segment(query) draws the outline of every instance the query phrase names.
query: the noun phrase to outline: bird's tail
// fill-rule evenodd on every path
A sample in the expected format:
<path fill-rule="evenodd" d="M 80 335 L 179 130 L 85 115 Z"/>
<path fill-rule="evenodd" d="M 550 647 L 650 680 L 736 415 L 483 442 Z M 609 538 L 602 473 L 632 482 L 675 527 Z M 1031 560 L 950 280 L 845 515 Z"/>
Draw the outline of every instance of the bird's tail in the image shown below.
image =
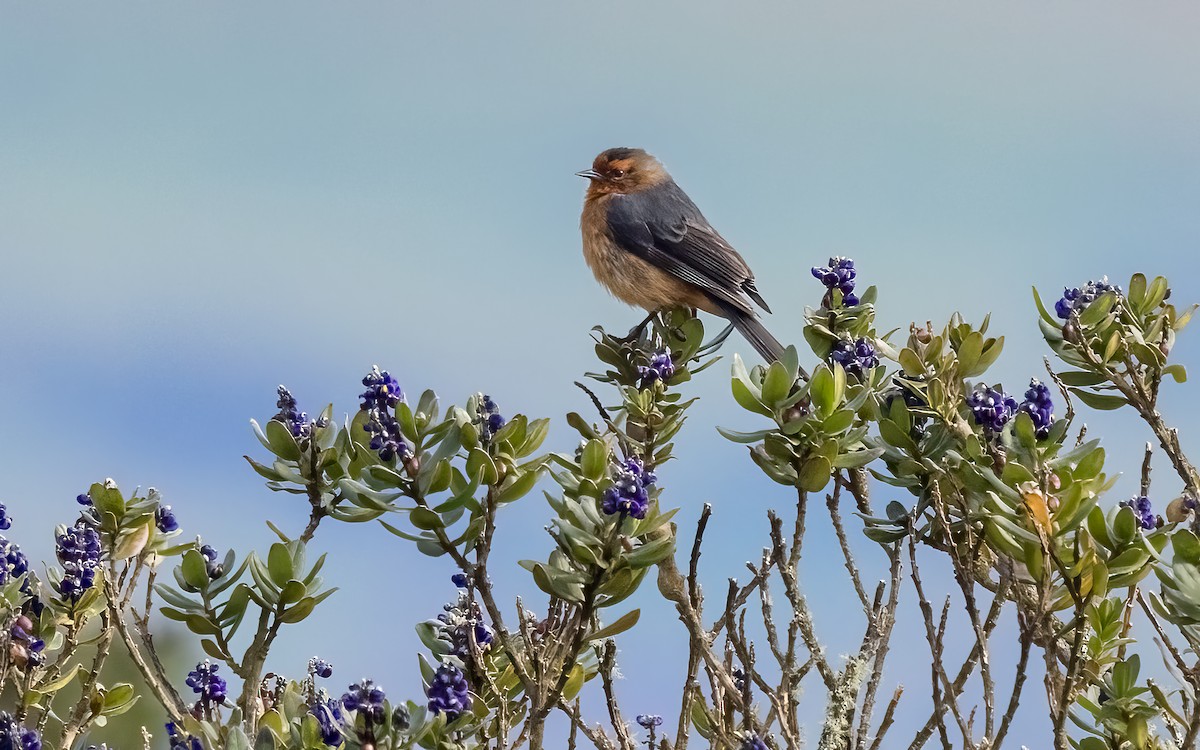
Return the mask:
<path fill-rule="evenodd" d="M 757 317 L 739 310 L 727 309 L 729 319 L 742 335 L 769 364 L 780 359 L 784 351 L 784 347 L 765 327 Z"/>

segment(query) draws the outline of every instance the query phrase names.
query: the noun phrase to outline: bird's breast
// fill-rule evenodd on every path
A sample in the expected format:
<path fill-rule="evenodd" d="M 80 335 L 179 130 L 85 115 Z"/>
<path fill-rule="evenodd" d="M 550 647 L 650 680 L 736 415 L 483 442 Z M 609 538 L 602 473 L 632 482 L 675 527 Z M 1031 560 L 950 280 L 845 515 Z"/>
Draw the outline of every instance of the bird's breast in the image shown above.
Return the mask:
<path fill-rule="evenodd" d="M 714 311 L 711 301 L 697 288 L 674 277 L 620 246 L 614 239 L 607 222 L 607 202 L 620 197 L 605 195 L 586 201 L 581 218 L 581 226 L 584 258 L 597 280 L 619 299 L 628 304 L 650 310 L 679 305 Z"/>

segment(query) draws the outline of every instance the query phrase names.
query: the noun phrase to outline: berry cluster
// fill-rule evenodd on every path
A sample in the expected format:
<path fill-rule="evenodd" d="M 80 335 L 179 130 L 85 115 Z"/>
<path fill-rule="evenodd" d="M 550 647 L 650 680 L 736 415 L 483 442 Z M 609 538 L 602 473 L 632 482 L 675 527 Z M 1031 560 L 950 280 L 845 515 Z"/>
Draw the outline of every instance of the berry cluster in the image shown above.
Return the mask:
<path fill-rule="evenodd" d="M 395 378 L 386 371 L 380 371 L 376 365 L 361 381 L 368 389 L 360 396 L 362 403 L 360 409 L 368 413 L 368 419 L 363 428 L 371 435 L 370 446 L 385 461 L 399 460 L 404 462 L 411 454 L 411 448 L 404 439 L 394 412 L 395 407 L 404 399 L 404 394 Z"/>
<path fill-rule="evenodd" d="M 612 471 L 612 485 L 605 490 L 602 502 L 602 511 L 609 515 L 627 515 L 637 519 L 644 519 L 649 502 L 649 489 L 655 485 L 657 479 L 653 471 L 647 470 L 640 459 L 631 457 L 622 464 L 614 465 Z"/>
<path fill-rule="evenodd" d="M 1053 406 L 1049 388 L 1039 380 L 1033 378 L 1025 395 L 1025 400 L 1019 405 L 1018 409 L 1030 415 L 1038 439 L 1046 438 L 1054 421 Z"/>
<path fill-rule="evenodd" d="M 449 663 L 441 663 L 426 691 L 428 700 L 428 709 L 435 714 L 444 713 L 451 722 L 464 712 L 470 709 L 472 702 L 469 692 L 469 686 L 461 669 Z"/>
<path fill-rule="evenodd" d="M 675 365 L 669 351 L 665 349 L 660 349 L 651 356 L 647 365 L 639 366 L 638 371 L 639 385 L 640 389 L 647 389 L 655 382 L 668 380 L 675 374 Z"/>
<path fill-rule="evenodd" d="M 506 424 L 506 420 L 501 414 L 499 408 L 491 397 L 485 394 L 478 394 L 477 420 L 480 425 L 480 438 L 485 443 L 490 442 L 493 436 Z"/>
<path fill-rule="evenodd" d="M 220 665 L 212 664 L 209 660 L 205 660 L 189 673 L 185 683 L 199 696 L 197 707 L 207 713 L 215 707 L 224 704 L 227 694 L 227 682 L 217 674 Z"/>
<path fill-rule="evenodd" d="M 73 603 L 78 601 L 86 591 L 94 586 L 96 573 L 100 563 L 101 547 L 99 534 L 93 527 L 81 520 L 72 527 L 60 527 L 56 535 L 56 549 L 57 557 L 64 569 L 63 577 L 58 586 L 59 592 L 64 599 Z"/>
<path fill-rule="evenodd" d="M 995 433 L 999 433 L 1008 421 L 1014 417 L 1018 409 L 1018 404 L 1016 400 L 1004 392 L 1000 386 L 975 389 L 966 399 L 966 404 L 972 413 L 975 423 L 982 426 L 988 431 Z"/>
<path fill-rule="evenodd" d="M 878 366 L 879 362 L 877 350 L 871 340 L 866 338 L 861 338 L 853 342 L 847 339 L 839 340 L 830 353 L 830 358 L 844 368 L 847 374 L 861 377 L 867 371 Z"/>
<path fill-rule="evenodd" d="M 1121 287 L 1109 284 L 1106 276 L 1097 281 L 1090 280 L 1081 288 L 1064 288 L 1063 296 L 1055 303 L 1055 312 L 1059 318 L 1065 320 L 1070 318 L 1071 314 L 1081 312 L 1092 302 L 1102 294 L 1112 292 L 1118 296 L 1122 295 Z"/>
<path fill-rule="evenodd" d="M 842 303 L 846 308 L 859 305 L 859 299 L 854 293 L 856 274 L 853 260 L 845 257 L 831 257 L 827 267 L 812 267 L 811 272 L 829 291 L 826 295 L 826 305 L 830 306 L 833 289 L 839 289 L 842 294 Z"/>
<path fill-rule="evenodd" d="M 1161 519 L 1154 513 L 1150 499 L 1146 496 L 1139 496 L 1121 502 L 1120 507 L 1127 507 L 1132 509 L 1139 526 L 1144 530 L 1152 530 L 1158 527 L 1161 523 Z"/>

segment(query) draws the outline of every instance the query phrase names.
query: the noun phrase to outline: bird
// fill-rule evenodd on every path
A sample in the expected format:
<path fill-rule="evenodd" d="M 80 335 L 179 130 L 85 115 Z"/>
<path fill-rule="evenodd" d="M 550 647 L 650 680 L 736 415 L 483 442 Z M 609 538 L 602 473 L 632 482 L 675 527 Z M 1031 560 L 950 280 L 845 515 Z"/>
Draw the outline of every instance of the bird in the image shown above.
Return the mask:
<path fill-rule="evenodd" d="M 688 195 L 676 183 L 658 159 L 640 148 L 617 147 L 605 150 L 595 158 L 591 168 L 575 173 L 589 180 L 581 216 L 583 254 L 596 279 L 620 300 L 651 312 L 674 306 L 692 307 L 727 319 L 769 364 L 781 358 L 784 348 L 759 320 L 755 305 L 769 313 L 770 309 L 756 287 L 754 275 L 742 256 L 715 230 Z"/>

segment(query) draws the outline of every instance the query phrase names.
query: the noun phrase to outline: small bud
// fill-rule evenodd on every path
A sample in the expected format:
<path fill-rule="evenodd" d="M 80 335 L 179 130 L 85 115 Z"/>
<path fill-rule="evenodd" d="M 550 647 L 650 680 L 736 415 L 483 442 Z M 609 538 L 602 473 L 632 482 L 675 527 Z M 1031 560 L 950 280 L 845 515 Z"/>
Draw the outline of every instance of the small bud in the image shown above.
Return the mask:
<path fill-rule="evenodd" d="M 1078 328 L 1073 320 L 1069 320 L 1063 325 L 1062 334 L 1065 340 L 1071 343 L 1078 343 L 1079 341 Z"/>
<path fill-rule="evenodd" d="M 1192 514 L 1196 513 L 1196 499 L 1186 496 L 1180 496 L 1171 501 L 1168 505 L 1165 511 L 1167 521 L 1173 523 L 1183 522 Z"/>
<path fill-rule="evenodd" d="M 411 721 L 409 712 L 406 706 L 402 705 L 397 705 L 393 711 L 392 718 L 392 725 L 394 729 L 401 731 L 407 731 L 410 727 Z"/>

